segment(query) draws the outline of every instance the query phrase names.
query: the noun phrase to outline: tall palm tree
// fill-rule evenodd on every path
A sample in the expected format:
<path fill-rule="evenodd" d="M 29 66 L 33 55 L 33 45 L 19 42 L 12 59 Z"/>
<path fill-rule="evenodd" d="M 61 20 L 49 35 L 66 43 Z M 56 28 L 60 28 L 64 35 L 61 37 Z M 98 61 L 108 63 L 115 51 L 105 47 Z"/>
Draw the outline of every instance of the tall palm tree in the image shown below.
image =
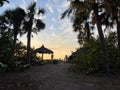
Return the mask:
<path fill-rule="evenodd" d="M 31 36 L 32 32 L 35 32 L 36 33 L 42 29 L 46 28 L 45 27 L 45 25 L 42 20 L 38 18 L 39 19 L 35 18 L 36 13 L 37 15 L 44 14 L 44 9 L 39 9 L 37 12 L 36 7 L 36 3 L 35 2 L 33 3 L 29 6 L 27 10 L 26 17 L 23 23 L 23 33 L 27 33 L 27 63 L 31 64 L 30 63 L 30 52 L 31 40 Z"/>
<path fill-rule="evenodd" d="M 107 27 L 111 26 L 112 28 L 115 23 L 117 25 L 117 29 L 118 43 L 118 53 L 120 56 L 120 0 L 104 0 L 105 13 L 107 16 L 107 18 L 104 14 L 104 18 L 105 18 L 103 22 L 106 26 Z M 110 22 L 108 21 L 111 20 Z"/>
<path fill-rule="evenodd" d="M 80 24 L 75 24 L 77 23 L 73 22 L 76 26 L 77 25 L 77 27 L 80 27 L 79 29 L 80 31 L 81 26 L 81 23 L 85 22 L 87 22 L 88 18 L 90 17 L 90 13 L 93 12 L 92 15 L 92 19 L 93 17 L 92 22 L 94 26 L 96 24 L 97 25 L 98 33 L 100 38 L 102 50 L 104 54 L 104 66 L 106 70 L 106 72 L 109 72 L 108 58 L 107 55 L 105 41 L 104 35 L 102 29 L 101 16 L 97 13 L 99 13 L 99 9 L 101 10 L 100 6 L 101 6 L 102 1 L 100 0 L 87 0 L 81 1 L 83 0 L 79 1 L 81 0 L 73 0 L 75 1 L 71 1 L 69 9 L 68 9 L 62 14 L 62 18 L 67 15 L 70 16 L 71 13 L 73 15 L 72 19 L 76 18 L 77 19 L 80 23 Z M 86 27 L 87 29 L 88 25 L 86 24 L 84 24 Z M 88 12 L 86 13 L 82 12 L 85 11 L 84 10 Z M 81 15 L 77 13 L 80 13 L 81 11 Z M 82 15 L 83 13 L 83 17 Z M 75 17 L 79 17 L 77 18 Z"/>
<path fill-rule="evenodd" d="M 94 20 L 96 23 L 98 31 L 99 36 L 101 43 L 102 50 L 104 55 L 104 68 L 105 68 L 107 73 L 109 73 L 110 69 L 109 71 L 108 57 L 107 52 L 106 43 L 103 32 L 102 28 L 101 17 L 98 13 L 101 11 L 99 11 L 100 7 L 99 9 L 99 5 L 98 1 L 97 4 L 94 0 L 93 5 L 93 10 Z"/>

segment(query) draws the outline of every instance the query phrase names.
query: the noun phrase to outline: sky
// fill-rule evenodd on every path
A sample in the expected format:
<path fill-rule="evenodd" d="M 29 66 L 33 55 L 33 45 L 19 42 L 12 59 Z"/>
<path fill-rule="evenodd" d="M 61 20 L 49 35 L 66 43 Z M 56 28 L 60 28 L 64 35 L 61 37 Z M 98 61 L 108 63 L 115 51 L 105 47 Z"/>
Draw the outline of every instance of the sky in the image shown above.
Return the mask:
<path fill-rule="evenodd" d="M 4 10 L 9 9 L 13 9 L 18 6 L 24 9 L 26 9 L 32 2 L 36 1 L 37 3 L 37 8 L 44 8 L 45 10 L 45 15 L 42 17 L 43 21 L 46 25 L 45 29 L 37 33 L 39 34 L 36 34 L 32 33 L 33 36 L 31 42 L 31 47 L 34 47 L 35 49 L 41 47 L 43 45 L 48 48 L 52 50 L 54 53 L 54 58 L 57 59 L 64 59 L 65 55 L 70 55 L 72 51 L 75 51 L 79 46 L 79 44 L 77 42 L 77 33 L 73 32 L 72 24 L 71 23 L 69 19 L 67 18 L 61 20 L 60 18 L 62 13 L 67 9 L 69 5 L 69 1 L 65 0 L 9 0 L 10 3 L 9 4 L 5 3 L 3 7 L 0 7 L 0 14 L 4 12 Z M 18 39 L 24 43 L 26 46 L 27 40 L 26 35 L 24 35 L 21 37 L 18 36 Z M 44 59 L 49 59 L 50 57 L 50 55 L 45 55 Z"/>

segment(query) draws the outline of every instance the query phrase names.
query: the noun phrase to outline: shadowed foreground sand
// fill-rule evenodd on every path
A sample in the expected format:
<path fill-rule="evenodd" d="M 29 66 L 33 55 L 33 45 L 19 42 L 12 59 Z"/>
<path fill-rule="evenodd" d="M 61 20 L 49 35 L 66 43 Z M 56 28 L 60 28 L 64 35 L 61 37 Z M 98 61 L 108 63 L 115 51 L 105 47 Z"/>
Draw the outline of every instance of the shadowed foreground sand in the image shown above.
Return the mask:
<path fill-rule="evenodd" d="M 1 73 L 0 76 L 0 90 L 120 90 L 120 77 L 111 76 L 109 77 L 103 77 L 85 76 L 81 75 L 73 73 L 73 72 L 68 71 L 68 69 L 71 65 L 72 64 L 64 63 L 60 63 L 58 64 L 48 64 L 40 66 L 32 66 L 31 69 L 27 70 L 23 72 L 5 73 Z"/>

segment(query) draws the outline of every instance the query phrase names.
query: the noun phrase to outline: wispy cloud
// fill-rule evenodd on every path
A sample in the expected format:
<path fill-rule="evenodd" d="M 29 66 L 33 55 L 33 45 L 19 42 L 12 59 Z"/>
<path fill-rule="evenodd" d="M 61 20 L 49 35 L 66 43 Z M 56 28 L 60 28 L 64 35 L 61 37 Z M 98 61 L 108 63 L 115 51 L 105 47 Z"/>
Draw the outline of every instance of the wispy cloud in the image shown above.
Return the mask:
<path fill-rule="evenodd" d="M 53 0 L 53 2 L 57 3 L 58 0 Z"/>
<path fill-rule="evenodd" d="M 50 27 L 50 30 L 53 30 L 54 28 L 54 26 L 52 24 Z"/>
<path fill-rule="evenodd" d="M 54 22 L 57 22 L 55 18 L 50 19 Z"/>
<path fill-rule="evenodd" d="M 47 7 L 48 9 L 51 13 L 54 13 L 54 11 L 52 7 L 48 2 L 46 5 L 46 9 Z"/>
<path fill-rule="evenodd" d="M 71 35 L 73 34 L 73 28 L 70 26 L 66 28 L 63 32 L 64 33 Z"/>
<path fill-rule="evenodd" d="M 58 13 L 61 14 L 63 12 L 62 9 L 58 8 L 57 9 Z"/>
<path fill-rule="evenodd" d="M 54 11 L 52 7 L 50 5 L 48 8 L 52 14 L 53 12 L 54 14 Z"/>
<path fill-rule="evenodd" d="M 52 3 L 50 2 L 52 1 L 48 0 L 49 3 Z"/>
<path fill-rule="evenodd" d="M 34 2 L 37 2 L 37 0 L 34 0 Z"/>
<path fill-rule="evenodd" d="M 60 24 L 60 25 L 59 29 L 62 30 L 66 30 L 66 28 L 72 27 L 72 23 L 67 19 L 69 18 L 66 18 L 64 19 L 59 22 Z"/>
<path fill-rule="evenodd" d="M 54 38 L 56 38 L 58 36 L 54 33 L 53 33 L 50 35 Z"/>
<path fill-rule="evenodd" d="M 62 3 L 61 7 L 64 8 L 68 7 L 70 4 L 70 2 L 66 1 Z"/>
<path fill-rule="evenodd" d="M 16 5 L 12 5 L 7 3 L 5 4 L 4 4 L 2 8 L 7 9 L 12 9 L 18 6 Z"/>
<path fill-rule="evenodd" d="M 22 0 L 22 4 L 21 2 L 20 7 L 24 9 L 26 12 L 27 10 L 27 5 L 25 1 L 26 0 Z"/>

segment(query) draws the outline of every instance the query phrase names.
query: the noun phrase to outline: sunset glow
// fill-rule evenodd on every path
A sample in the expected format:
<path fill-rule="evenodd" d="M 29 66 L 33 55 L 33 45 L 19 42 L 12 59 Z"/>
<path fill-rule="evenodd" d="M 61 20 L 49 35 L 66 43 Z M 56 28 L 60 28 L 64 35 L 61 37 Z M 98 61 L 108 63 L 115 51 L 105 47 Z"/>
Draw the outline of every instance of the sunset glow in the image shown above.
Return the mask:
<path fill-rule="evenodd" d="M 54 58 L 59 59 L 59 58 L 64 59 L 65 54 L 66 55 L 70 55 L 72 51 L 76 51 L 74 50 L 79 47 L 79 44 L 77 42 L 77 33 L 74 33 L 72 27 L 72 26 L 69 19 L 68 18 L 61 20 L 60 18 L 63 11 L 67 9 L 69 5 L 69 2 L 66 0 L 9 0 L 10 3 L 9 4 L 5 4 L 1 9 L 0 13 L 1 13 L 6 9 L 11 8 L 11 9 L 16 7 L 18 6 L 24 9 L 26 9 L 28 5 L 35 1 L 37 2 L 37 7 L 44 8 L 45 10 L 46 11 L 44 16 L 42 16 L 43 20 L 43 21 L 46 25 L 45 29 L 37 33 L 39 34 L 32 34 L 33 36 L 31 42 L 31 47 L 34 47 L 35 49 L 41 47 L 44 43 L 44 46 L 50 49 L 54 52 Z M 18 36 L 18 39 L 24 43 L 26 46 L 26 42 L 27 40 L 26 35 L 24 35 L 21 37 Z M 50 58 L 50 55 L 45 55 L 44 59 L 45 58 Z M 34 16 L 37 18 L 40 18 L 36 16 Z"/>

